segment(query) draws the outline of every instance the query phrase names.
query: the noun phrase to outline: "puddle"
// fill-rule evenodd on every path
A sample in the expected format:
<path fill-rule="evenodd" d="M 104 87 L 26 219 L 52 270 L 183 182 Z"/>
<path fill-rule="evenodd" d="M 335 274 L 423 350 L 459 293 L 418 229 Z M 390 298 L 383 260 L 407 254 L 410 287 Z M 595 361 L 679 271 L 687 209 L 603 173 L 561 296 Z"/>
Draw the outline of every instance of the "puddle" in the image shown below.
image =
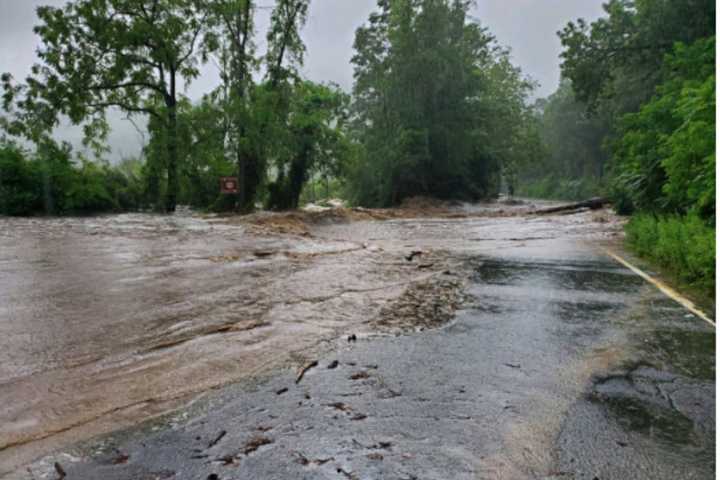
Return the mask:
<path fill-rule="evenodd" d="M 540 281 L 565 289 L 609 293 L 621 293 L 643 284 L 643 280 L 631 273 L 622 270 L 610 268 L 605 264 L 599 265 L 594 265 L 590 262 L 583 263 L 561 262 L 555 263 L 537 262 L 503 261 L 494 259 L 485 261 L 477 270 L 477 274 L 474 280 L 487 284 L 504 286 L 518 283 L 530 278 L 537 282 L 536 272 L 540 272 Z"/>
<path fill-rule="evenodd" d="M 660 373 L 651 369 L 648 376 L 638 375 L 635 370 L 623 375 L 616 375 L 600 379 L 596 382 L 590 395 L 590 400 L 604 406 L 623 428 L 671 444 L 686 445 L 698 443 L 694 437 L 694 422 L 677 409 L 671 397 L 663 387 L 671 386 L 674 378 L 663 375 L 653 377 L 652 373 Z"/>
<path fill-rule="evenodd" d="M 653 332 L 653 338 L 647 342 L 643 342 L 643 348 L 652 356 L 672 370 L 689 377 L 709 381 L 714 381 L 716 377 L 715 360 L 715 347 L 716 337 L 713 331 L 676 330 L 657 330 Z"/>

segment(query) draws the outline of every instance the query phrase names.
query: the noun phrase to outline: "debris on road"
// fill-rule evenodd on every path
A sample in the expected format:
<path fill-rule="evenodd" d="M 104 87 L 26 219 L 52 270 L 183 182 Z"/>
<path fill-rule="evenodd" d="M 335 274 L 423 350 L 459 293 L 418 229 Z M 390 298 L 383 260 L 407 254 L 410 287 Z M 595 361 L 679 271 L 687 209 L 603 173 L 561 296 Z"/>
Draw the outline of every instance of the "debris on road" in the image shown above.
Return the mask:
<path fill-rule="evenodd" d="M 254 437 L 246 443 L 242 451 L 245 455 L 249 455 L 250 453 L 254 452 L 264 445 L 268 445 L 274 443 L 272 439 L 262 436 Z"/>
<path fill-rule="evenodd" d="M 118 465 L 122 464 L 127 463 L 130 457 L 129 455 L 124 453 L 118 452 L 118 456 L 113 459 L 111 463 L 114 465 Z"/>
<path fill-rule="evenodd" d="M 336 458 L 332 457 L 321 459 L 316 459 L 312 460 L 307 458 L 306 456 L 299 452 L 294 452 L 297 458 L 296 462 L 304 466 L 310 465 L 312 464 L 320 466 L 331 461 L 334 461 Z"/>
<path fill-rule="evenodd" d="M 307 371 L 317 366 L 318 365 L 318 361 L 312 361 L 303 367 L 298 374 L 295 383 L 299 384 L 302 379 Z"/>
<path fill-rule="evenodd" d="M 353 374 L 349 377 L 352 380 L 366 379 L 370 377 L 370 375 L 365 371 L 361 371 Z"/>
<path fill-rule="evenodd" d="M 415 250 L 405 257 L 405 259 L 409 262 L 413 261 L 414 258 L 423 254 L 423 251 L 417 250 Z"/>
<path fill-rule="evenodd" d="M 336 402 L 327 405 L 328 407 L 333 408 L 337 410 L 345 412 L 349 412 L 353 409 L 348 405 L 342 402 Z"/>
<path fill-rule="evenodd" d="M 435 277 L 411 284 L 400 297 L 382 308 L 379 313 L 371 322 L 376 328 L 393 331 L 414 331 L 420 328 L 436 328 L 447 323 L 454 318 L 455 313 L 466 300 L 465 287 L 465 281 L 461 279 L 442 277 Z M 434 266 L 422 264 L 418 268 L 429 269 Z"/>
<path fill-rule="evenodd" d="M 222 430 L 208 445 L 208 449 L 213 447 L 218 444 L 227 433 L 227 431 L 226 430 Z"/>
<path fill-rule="evenodd" d="M 339 473 L 343 475 L 347 478 L 351 480 L 358 480 L 359 477 L 351 472 L 346 471 L 342 468 L 338 467 L 337 469 L 337 473 Z"/>
<path fill-rule="evenodd" d="M 60 480 L 64 479 L 67 475 L 65 471 L 61 465 L 57 462 L 54 463 L 54 468 L 58 475 L 58 479 Z"/>

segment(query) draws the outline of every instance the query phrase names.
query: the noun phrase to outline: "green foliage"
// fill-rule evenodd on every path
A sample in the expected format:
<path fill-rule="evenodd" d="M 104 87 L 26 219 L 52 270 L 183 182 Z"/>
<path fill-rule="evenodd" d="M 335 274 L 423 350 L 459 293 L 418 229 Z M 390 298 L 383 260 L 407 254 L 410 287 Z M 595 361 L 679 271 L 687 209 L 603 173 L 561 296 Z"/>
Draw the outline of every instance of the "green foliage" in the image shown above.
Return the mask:
<path fill-rule="evenodd" d="M 24 152 L 16 145 L 7 143 L 0 147 L 0 214 L 9 215 L 27 215 L 43 209 L 41 175 L 37 165 L 27 161 Z"/>
<path fill-rule="evenodd" d="M 112 167 L 106 164 L 100 164 L 81 159 L 79 163 L 73 162 L 71 158 L 71 151 L 68 145 L 59 145 L 45 140 L 32 155 L 11 143 L 0 144 L 0 215 L 64 214 L 84 214 L 101 212 L 134 210 L 141 206 L 142 200 L 139 176 L 129 168 L 127 162 L 118 167 Z"/>
<path fill-rule="evenodd" d="M 522 195 L 539 198 L 572 200 L 588 198 L 602 193 L 608 158 L 603 146 L 604 139 L 609 130 L 607 118 L 589 115 L 585 104 L 576 99 L 569 80 L 563 79 L 557 91 L 546 99 L 539 100 L 536 104 L 538 129 L 543 148 L 538 151 L 537 161 L 525 162 L 520 172 L 520 191 Z"/>
<path fill-rule="evenodd" d="M 296 85 L 293 90 L 289 106 L 285 146 L 283 151 L 278 150 L 274 163 L 274 167 L 277 173 L 276 178 L 269 186 L 268 208 L 277 209 L 297 208 L 303 187 L 314 171 L 318 171 L 327 176 L 339 171 L 338 163 L 344 152 L 346 141 L 342 130 L 348 98 L 339 89 L 331 86 L 321 85 L 306 81 Z"/>
<path fill-rule="evenodd" d="M 715 35 L 715 0 L 610 0 L 604 6 L 607 15 L 590 24 L 581 19 L 576 22 L 570 22 L 559 34 L 564 48 L 562 68 L 563 75 L 571 80 L 579 99 L 588 104 L 591 110 L 599 108 L 618 114 L 635 111 L 653 95 L 655 86 L 662 81 L 662 67 L 664 55 L 671 52 L 675 43 L 693 44 L 696 40 Z"/>
<path fill-rule="evenodd" d="M 355 203 L 373 206 L 394 204 L 411 195 L 474 199 L 494 195 L 499 190 L 502 168 L 511 182 L 519 162 L 527 161 L 532 152 L 532 129 L 527 126 L 526 98 L 532 86 L 509 61 L 508 53 L 497 46 L 492 36 L 478 25 L 467 21 L 467 13 L 471 2 L 456 0 L 405 0 L 393 2 L 378 0 L 378 11 L 371 14 L 368 23 L 357 31 L 355 40 L 354 137 L 362 147 L 348 163 L 350 194 Z"/>
<path fill-rule="evenodd" d="M 664 156 L 662 163 L 668 178 L 667 182 L 663 185 L 663 192 L 669 204 L 681 210 L 694 210 L 706 218 L 714 218 L 715 212 L 715 75 L 711 73 L 703 83 L 685 82 L 673 114 L 683 121 L 682 125 L 668 136 L 663 142 Z"/>
<path fill-rule="evenodd" d="M 212 205 L 215 209 L 222 205 L 233 209 L 233 201 L 226 205 L 218 201 L 221 196 L 218 189 L 219 177 L 237 174 L 234 163 L 225 153 L 225 138 L 226 131 L 225 114 L 220 103 L 213 101 L 211 97 L 206 97 L 195 106 L 186 100 L 182 100 L 177 107 L 178 154 L 177 161 L 179 176 L 178 200 L 183 204 L 198 208 L 206 208 Z M 161 122 L 151 117 L 149 124 L 150 140 L 143 151 L 147 162 L 144 174 L 145 180 L 145 193 L 152 204 L 160 197 L 160 177 L 166 169 L 168 152 L 166 148 L 167 138 L 167 131 Z"/>
<path fill-rule="evenodd" d="M 599 112 L 611 121 L 612 181 L 609 190 L 617 211 L 624 214 L 636 213 L 627 228 L 628 242 L 638 253 L 654 260 L 677 275 L 683 281 L 710 288 L 714 286 L 715 156 L 715 2 L 710 0 L 611 0 L 605 7 L 607 16 L 589 24 L 581 20 L 568 25 L 560 34 L 563 45 L 563 74 L 570 79 L 576 95 L 594 112 Z"/>
<path fill-rule="evenodd" d="M 678 277 L 681 281 L 710 292 L 714 291 L 715 285 L 715 230 L 695 214 L 680 216 L 674 215 L 658 217 L 648 214 L 640 214 L 633 217 L 626 227 L 627 241 L 631 248 L 639 254 L 651 259 Z"/>
<path fill-rule="evenodd" d="M 76 170 L 73 176 L 73 180 L 65 193 L 65 200 L 63 206 L 64 211 L 80 213 L 89 213 L 116 210 L 118 206 L 115 203 L 114 199 L 108 191 L 106 184 L 106 173 L 99 165 L 82 159 L 80 166 Z"/>
<path fill-rule="evenodd" d="M 35 142 L 49 134 L 61 115 L 65 115 L 75 124 L 84 124 L 85 142 L 99 153 L 105 149 L 103 142 L 109 127 L 104 119 L 107 108 L 117 108 L 129 114 L 147 114 L 157 118 L 166 130 L 167 168 L 166 210 L 174 211 L 178 187 L 176 159 L 178 154 L 176 113 L 178 80 L 183 79 L 186 83 L 199 76 L 198 63 L 216 43 L 212 41 L 205 42 L 202 56 L 200 45 L 207 12 L 198 0 L 158 0 L 151 3 L 133 0 L 75 0 L 61 8 L 45 6 L 37 9 L 41 24 L 34 29 L 41 41 L 38 53 L 41 63 L 34 66 L 25 84 L 16 86 L 8 74 L 2 76 L 5 109 L 14 114 L 4 125 L 11 133 L 23 135 Z"/>
<path fill-rule="evenodd" d="M 314 203 L 322 205 L 326 204 L 327 200 L 336 199 L 342 199 L 345 195 L 345 186 L 343 177 L 324 177 L 319 175 L 311 178 L 305 185 L 299 200 L 299 205 L 304 205 L 310 203 Z"/>
<path fill-rule="evenodd" d="M 713 37 L 688 46 L 678 44 L 673 55 L 668 57 L 665 64 L 666 80 L 657 88 L 657 95 L 637 112 L 624 116 L 619 128 L 619 138 L 614 145 L 617 179 L 616 191 L 621 192 L 631 200 L 634 207 L 646 211 L 683 213 L 694 211 L 706 218 L 715 219 L 715 42 Z"/>
<path fill-rule="evenodd" d="M 295 73 L 292 69 L 283 69 L 283 63 L 288 57 L 291 65 L 302 65 L 305 48 L 299 33 L 306 21 L 309 7 L 309 0 L 278 0 L 271 14 L 271 25 L 267 35 L 268 51 L 266 57 L 269 78 L 274 86 L 284 79 Z"/>

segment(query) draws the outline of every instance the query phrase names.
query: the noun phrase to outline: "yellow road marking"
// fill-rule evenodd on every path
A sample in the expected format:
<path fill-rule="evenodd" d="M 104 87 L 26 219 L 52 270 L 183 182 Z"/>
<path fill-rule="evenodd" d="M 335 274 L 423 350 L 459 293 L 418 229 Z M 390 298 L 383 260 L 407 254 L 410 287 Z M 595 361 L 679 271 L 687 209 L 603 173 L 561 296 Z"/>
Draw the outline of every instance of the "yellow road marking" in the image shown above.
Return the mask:
<path fill-rule="evenodd" d="M 612 258 L 638 275 L 653 285 L 666 295 L 681 305 L 694 314 L 715 327 L 716 325 L 707 315 L 695 306 L 693 302 L 684 297 L 679 293 L 658 279 L 654 279 L 638 268 L 634 266 L 621 257 L 614 253 L 608 249 L 604 249 L 605 253 Z"/>

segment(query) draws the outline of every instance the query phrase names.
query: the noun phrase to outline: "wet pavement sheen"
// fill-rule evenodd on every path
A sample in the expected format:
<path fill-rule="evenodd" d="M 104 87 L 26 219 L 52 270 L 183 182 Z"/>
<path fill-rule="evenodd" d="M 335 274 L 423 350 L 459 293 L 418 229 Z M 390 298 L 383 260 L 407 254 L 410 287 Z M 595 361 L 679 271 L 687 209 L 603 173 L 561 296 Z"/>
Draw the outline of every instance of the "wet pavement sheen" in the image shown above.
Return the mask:
<path fill-rule="evenodd" d="M 296 369 L 265 369 L 255 379 L 223 387 L 175 414 L 44 458 L 6 478 L 53 478 L 53 462 L 59 462 L 69 479 L 483 479 L 712 479 L 715 469 L 715 371 L 714 330 L 575 235 L 576 221 L 501 219 L 373 222 L 362 225 L 330 225 L 318 230 L 310 248 L 348 249 L 359 242 L 370 242 L 382 249 L 369 260 L 366 253 L 350 252 L 316 266 L 296 265 L 295 279 L 321 284 L 334 274 L 339 285 L 359 272 L 369 275 L 364 283 L 378 286 L 406 279 L 407 275 L 380 267 L 411 247 L 440 248 L 457 255 L 470 274 L 468 300 L 452 322 L 439 329 L 394 336 L 363 336 L 351 343 L 343 335 L 364 324 L 352 318 L 376 315 L 378 308 L 359 309 L 370 300 L 381 303 L 386 297 L 349 299 L 338 305 L 334 289 L 314 309 L 306 291 L 284 294 L 276 315 L 258 314 L 255 320 L 274 326 L 254 352 L 268 360 L 266 352 L 319 338 L 332 338 L 328 347 L 306 358 L 319 361 L 297 384 Z M 210 386 L 214 370 L 191 366 L 216 358 L 216 368 L 228 369 L 230 355 L 252 362 L 253 343 L 240 336 L 233 341 L 198 343 L 195 329 L 190 343 L 180 336 L 183 360 L 161 356 L 163 367 L 179 369 L 178 379 Z M 49 364 L 61 370 L 70 357 L 80 366 L 100 353 L 79 338 L 63 340 L 55 357 L 52 347 L 37 365 L 23 360 L 4 364 L 1 396 L 19 401 L 15 377 L 35 378 Z M 143 339 L 134 326 L 101 318 L 86 334 L 99 335 L 113 327 L 126 342 L 108 342 L 122 357 L 122 344 L 168 354 L 161 344 L 176 330 Z M 163 273 L 215 297 L 221 285 L 202 261 L 190 271 L 184 256 L 181 270 Z M 196 315 L 221 319 L 202 322 L 203 328 L 225 324 L 233 303 L 227 309 L 199 311 L 177 307 L 177 316 L 197 330 Z M 98 289 L 129 257 L 114 239 L 108 247 L 119 263 L 96 272 Z M 262 280 L 299 261 L 283 261 L 283 267 L 273 262 L 246 267 Z M 138 285 L 134 293 L 138 308 L 150 306 L 158 297 Z M 212 248 L 214 256 L 238 247 L 235 233 L 216 235 L 228 242 Z M 352 311 L 331 329 L 322 322 L 344 308 Z M 274 238 L 266 248 L 290 250 L 301 248 Z M 79 253 L 47 261 L 71 263 L 90 256 Z M 132 388 L 137 377 L 118 366 L 127 383 L 120 388 Z M 201 237 L 188 234 L 189 250 L 196 254 Z M 16 415 L 18 407 L 5 403 L 1 415 Z M 48 346 L 63 333 L 43 332 Z M 1 283 L 6 298 L 13 298 L 13 284 Z M 72 288 L 72 282 L 57 282 L 43 288 Z M 240 288 L 219 296 L 236 299 L 244 291 Z M 24 278 L 29 269 L 19 267 L 13 278 Z M 131 366 L 154 370 L 132 357 Z M 292 308 L 292 295 L 307 309 Z M 145 237 L 146 249 L 160 248 Z M 78 350 L 71 357 L 61 352 L 68 348 Z M 108 302 L 108 317 L 118 307 Z M 268 287 L 296 286 L 292 281 Z M 74 300 L 72 309 L 88 308 Z M 67 312 L 56 300 L 51 307 Z M 150 320 L 145 331 L 158 327 Z"/>

